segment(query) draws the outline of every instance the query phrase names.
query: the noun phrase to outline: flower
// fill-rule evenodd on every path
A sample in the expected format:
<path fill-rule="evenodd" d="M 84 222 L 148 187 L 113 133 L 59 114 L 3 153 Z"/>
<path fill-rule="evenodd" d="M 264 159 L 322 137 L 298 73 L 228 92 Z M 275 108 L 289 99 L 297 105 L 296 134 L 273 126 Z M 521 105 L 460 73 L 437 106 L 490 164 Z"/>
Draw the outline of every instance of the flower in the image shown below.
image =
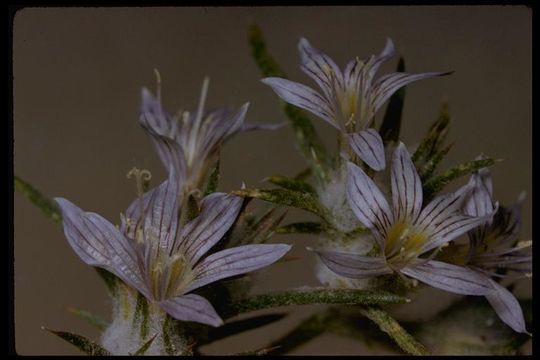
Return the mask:
<path fill-rule="evenodd" d="M 522 275 L 529 275 L 532 271 L 532 257 L 530 253 L 532 241 L 518 242 L 518 238 L 521 227 L 521 204 L 524 198 L 523 194 L 511 209 L 500 208 L 491 221 L 469 232 L 469 250 L 466 260 L 466 265 L 488 279 L 495 291 L 485 296 L 501 320 L 517 332 L 527 333 L 522 310 L 519 303 L 511 292 L 497 282 L 492 279 L 492 277 L 502 278 L 511 276 L 506 271 L 518 272 Z M 488 168 L 483 168 L 471 176 L 470 184 L 474 187 L 464 207 L 464 212 L 472 216 L 481 216 L 493 212 L 495 207 L 492 198 L 492 180 Z"/>
<path fill-rule="evenodd" d="M 98 214 L 85 212 L 64 198 L 55 198 L 61 209 L 65 235 L 72 248 L 85 263 L 106 269 L 117 276 L 176 319 L 186 321 L 193 321 L 214 326 L 222 325 L 222 321 L 211 304 L 204 298 L 191 292 L 217 280 L 253 271 L 269 265 L 281 258 L 291 247 L 284 244 L 264 244 L 240 246 L 226 249 L 204 257 L 232 226 L 240 210 L 243 199 L 222 193 L 214 193 L 202 198 L 200 215 L 183 225 L 179 221 L 179 198 L 176 194 L 178 178 L 173 169 L 165 182 L 143 195 L 129 206 L 119 229 Z"/>
<path fill-rule="evenodd" d="M 342 276 L 353 278 L 366 278 L 381 275 L 395 273 L 408 276 L 434 287 L 450 292 L 467 295 L 484 295 L 492 293 L 493 289 L 488 279 L 471 269 L 439 261 L 432 260 L 438 249 L 462 234 L 486 222 L 492 217 L 493 213 L 487 213 L 482 216 L 470 216 L 462 213 L 461 209 L 472 187 L 469 183 L 453 193 L 439 195 L 428 204 L 422 208 L 423 197 L 421 181 L 408 152 L 403 143 L 399 143 L 393 154 L 391 176 L 392 207 L 390 206 L 381 191 L 362 169 L 350 162 L 348 166 L 347 199 L 351 208 L 358 218 L 372 233 L 379 247 L 381 254 L 373 257 L 359 254 L 321 250 L 317 252 L 323 262 L 333 271 Z M 426 258 L 419 257 L 431 252 L 430 256 Z"/>
<path fill-rule="evenodd" d="M 281 125 L 266 125 L 244 124 L 244 120 L 249 104 L 245 103 L 238 110 L 231 107 L 220 108 L 212 111 L 205 111 L 205 104 L 209 81 L 206 77 L 203 82 L 200 100 L 197 110 L 192 113 L 185 111 L 172 117 L 164 108 L 161 103 L 159 87 L 156 99 L 147 88 L 142 88 L 142 103 L 140 113 L 140 123 L 150 136 L 161 160 L 167 169 L 173 165 L 180 179 L 179 183 L 183 186 L 186 193 L 200 188 L 211 166 L 217 159 L 219 146 L 234 134 L 244 131 L 263 129 L 275 129 Z"/>
<path fill-rule="evenodd" d="M 321 51 L 311 46 L 305 38 L 301 38 L 298 46 L 301 57 L 301 70 L 313 79 L 322 90 L 322 94 L 305 85 L 285 79 L 274 77 L 265 78 L 261 81 L 269 86 L 285 101 L 308 111 L 324 120 L 336 128 L 348 137 L 350 145 L 357 156 L 374 170 L 381 170 L 385 168 L 384 145 L 379 134 L 372 126 L 375 114 L 392 94 L 404 86 L 415 81 L 448 74 L 439 72 L 413 74 L 402 72 L 386 74 L 374 81 L 374 77 L 379 67 L 393 56 L 395 52 L 392 40 L 388 38 L 384 48 L 379 55 L 372 55 L 369 59 L 362 61 L 357 58 L 350 61 L 342 72 L 331 58 Z"/>

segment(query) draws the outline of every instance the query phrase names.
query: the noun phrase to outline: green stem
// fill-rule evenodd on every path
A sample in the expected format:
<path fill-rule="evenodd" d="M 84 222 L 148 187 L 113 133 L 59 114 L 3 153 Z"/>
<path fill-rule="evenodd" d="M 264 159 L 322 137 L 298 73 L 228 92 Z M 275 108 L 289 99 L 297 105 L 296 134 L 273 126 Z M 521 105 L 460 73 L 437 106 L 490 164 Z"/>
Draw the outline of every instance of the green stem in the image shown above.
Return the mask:
<path fill-rule="evenodd" d="M 406 330 L 402 328 L 400 324 L 386 312 L 379 308 L 375 307 L 365 307 L 360 310 L 362 314 L 377 324 L 381 330 L 389 335 L 399 346 L 403 350 L 407 353 L 413 355 L 427 355 L 429 354 L 425 347 L 412 337 Z"/>
<path fill-rule="evenodd" d="M 404 297 L 383 291 L 348 289 L 308 288 L 302 289 L 289 290 L 272 294 L 265 294 L 257 295 L 234 302 L 230 305 L 229 309 L 228 317 L 231 317 L 243 313 L 270 308 L 293 305 L 324 304 L 372 305 L 381 304 L 396 304 L 410 301 Z"/>

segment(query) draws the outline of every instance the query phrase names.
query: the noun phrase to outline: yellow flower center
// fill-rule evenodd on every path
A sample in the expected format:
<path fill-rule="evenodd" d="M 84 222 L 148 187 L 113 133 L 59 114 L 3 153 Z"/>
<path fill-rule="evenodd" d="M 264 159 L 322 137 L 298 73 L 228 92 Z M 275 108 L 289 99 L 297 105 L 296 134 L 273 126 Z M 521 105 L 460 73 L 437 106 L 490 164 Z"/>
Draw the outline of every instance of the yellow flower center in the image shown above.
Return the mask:
<path fill-rule="evenodd" d="M 401 221 L 394 224 L 387 233 L 385 248 L 385 254 L 389 262 L 405 262 L 417 256 L 421 247 L 428 238 L 427 234 L 419 231 L 405 221 Z"/>

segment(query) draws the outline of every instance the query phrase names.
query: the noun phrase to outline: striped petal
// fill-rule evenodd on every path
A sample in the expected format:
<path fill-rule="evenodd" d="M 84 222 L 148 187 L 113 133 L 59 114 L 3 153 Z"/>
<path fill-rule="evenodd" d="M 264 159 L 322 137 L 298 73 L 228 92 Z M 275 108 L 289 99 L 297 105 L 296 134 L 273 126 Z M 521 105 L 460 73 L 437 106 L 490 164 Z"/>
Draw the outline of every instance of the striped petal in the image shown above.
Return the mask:
<path fill-rule="evenodd" d="M 495 291 L 492 292 L 486 295 L 486 298 L 489 302 L 501 320 L 515 331 L 521 333 L 528 333 L 526 329 L 524 317 L 520 304 L 512 293 L 496 282 L 490 279 L 490 282 Z"/>
<path fill-rule="evenodd" d="M 243 126 L 246 114 L 249 107 L 249 103 L 245 103 L 237 111 L 224 111 L 218 110 L 207 115 L 207 122 L 202 127 L 198 142 L 200 145 L 196 151 L 195 156 L 201 158 L 205 157 L 212 152 L 216 150 L 216 148 L 224 142 L 231 136 L 241 131 Z"/>
<path fill-rule="evenodd" d="M 242 198 L 222 193 L 214 193 L 205 197 L 201 204 L 201 212 L 197 217 L 184 226 L 180 234 L 180 240 L 179 244 L 188 261 L 194 266 L 202 256 L 219 241 L 232 225 L 236 219 L 241 208 L 243 200 Z"/>
<path fill-rule="evenodd" d="M 423 198 L 422 186 L 420 178 L 408 152 L 404 144 L 400 142 L 394 153 L 392 163 L 391 180 L 394 213 L 398 222 L 408 218 L 414 224 L 421 210 Z"/>
<path fill-rule="evenodd" d="M 451 214 L 460 213 L 462 206 L 468 195 L 472 189 L 471 185 L 467 184 L 456 191 L 455 192 L 443 194 L 438 196 L 434 199 L 426 206 L 424 208 L 419 215 L 416 224 L 417 228 L 422 231 L 431 232 L 436 228 L 438 223 L 439 224 Z"/>
<path fill-rule="evenodd" d="M 384 238 L 387 230 L 393 223 L 393 214 L 384 196 L 372 180 L 359 167 L 348 161 L 348 173 L 346 189 L 347 193 L 347 198 L 349 205 L 360 221 L 372 231 L 380 246 L 384 249 Z"/>
<path fill-rule="evenodd" d="M 271 87 L 276 93 L 280 97 L 286 102 L 299 107 L 310 112 L 319 117 L 338 129 L 339 129 L 339 125 L 334 120 L 335 117 L 334 112 L 326 100 L 319 94 L 308 86 L 288 80 L 274 77 L 271 77 L 260 80 L 265 84 Z"/>
<path fill-rule="evenodd" d="M 439 289 L 453 293 L 465 295 L 485 295 L 493 292 L 494 290 L 491 285 L 489 278 L 481 274 L 470 269 L 442 262 L 431 260 L 418 265 L 409 266 L 399 270 L 404 274 L 420 281 L 426 284 Z"/>
<path fill-rule="evenodd" d="M 267 266 L 278 260 L 282 257 L 290 250 L 291 246 L 283 244 L 258 244 L 256 245 L 248 245 L 236 247 L 220 251 L 209 256 L 196 266 L 194 270 L 195 277 L 192 283 L 186 288 L 185 292 L 189 292 L 210 283 L 226 278 L 254 271 Z"/>
<path fill-rule="evenodd" d="M 328 268 L 337 274 L 349 278 L 360 279 L 392 273 L 392 270 L 387 266 L 386 259 L 381 257 L 371 257 L 357 254 L 333 251 L 321 250 L 315 250 L 322 261 Z"/>
<path fill-rule="evenodd" d="M 364 130 L 348 135 L 349 137 L 351 147 L 358 157 L 374 170 L 379 171 L 385 169 L 385 154 L 383 141 L 378 132 L 374 129 L 367 129 L 369 130 Z"/>
<path fill-rule="evenodd" d="M 174 138 L 174 134 L 171 134 L 172 121 L 170 116 L 163 108 L 161 104 L 148 89 L 142 88 L 141 94 L 142 96 L 142 101 L 139 120 L 141 125 L 147 130 L 163 136 Z"/>
<path fill-rule="evenodd" d="M 103 268 L 115 274 L 125 282 L 139 291 L 145 296 L 152 299 L 142 276 L 140 259 L 132 243 L 112 224 L 97 214 L 85 212 L 64 198 L 55 198 L 62 212 L 64 232 L 69 243 L 78 256 L 89 265 Z"/>
<path fill-rule="evenodd" d="M 161 308 L 174 318 L 178 320 L 196 322 L 217 327 L 223 324 L 222 320 L 219 316 L 210 302 L 201 296 L 193 294 L 179 296 L 168 300 L 158 302 Z"/>
<path fill-rule="evenodd" d="M 395 49 L 393 41 L 389 37 L 386 40 L 385 46 L 381 52 L 376 56 L 374 58 L 373 62 L 370 63 L 368 70 L 370 74 L 369 75 L 370 82 L 373 77 L 383 63 L 387 61 L 395 55 Z"/>
<path fill-rule="evenodd" d="M 298 45 L 301 58 L 301 70 L 315 81 L 323 91 L 328 99 L 332 99 L 336 88 L 343 89 L 344 85 L 341 71 L 335 62 L 327 55 L 321 51 L 311 46 L 307 39 L 301 38 Z"/>
<path fill-rule="evenodd" d="M 404 73 L 393 73 L 382 76 L 373 84 L 370 104 L 372 109 L 372 113 L 376 113 L 382 106 L 396 91 L 410 83 L 420 80 L 441 76 L 449 74 L 448 72 L 436 72 L 412 74 L 403 72 Z"/>
<path fill-rule="evenodd" d="M 153 190 L 154 193 L 148 205 L 148 209 L 145 218 L 145 230 L 150 238 L 146 242 L 153 245 L 156 244 L 162 249 L 170 251 L 173 247 L 177 232 L 178 224 L 178 210 L 179 206 L 178 187 L 177 179 L 173 170 L 171 171 L 168 179 L 159 186 Z"/>
<path fill-rule="evenodd" d="M 482 225 L 490 221 L 498 208 L 498 204 L 496 204 L 495 212 L 479 217 L 472 217 L 456 213 L 448 213 L 450 214 L 440 216 L 441 220 L 436 222 L 428 240 L 423 245 L 419 252 L 423 253 L 432 250 L 445 244 L 470 230 Z"/>

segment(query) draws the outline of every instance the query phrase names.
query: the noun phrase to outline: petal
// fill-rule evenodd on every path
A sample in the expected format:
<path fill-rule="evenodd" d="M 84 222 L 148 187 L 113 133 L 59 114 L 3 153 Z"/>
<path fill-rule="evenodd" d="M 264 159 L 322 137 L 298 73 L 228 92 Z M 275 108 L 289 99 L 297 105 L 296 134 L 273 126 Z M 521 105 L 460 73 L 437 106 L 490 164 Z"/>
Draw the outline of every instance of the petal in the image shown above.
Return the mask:
<path fill-rule="evenodd" d="M 439 216 L 441 222 L 436 222 L 434 226 L 434 230 L 431 230 L 430 237 L 423 245 L 419 252 L 423 253 L 432 250 L 454 239 L 468 231 L 491 220 L 497 209 L 498 205 L 496 203 L 496 208 L 494 212 L 480 217 L 472 217 L 456 213 L 449 213 Z"/>
<path fill-rule="evenodd" d="M 158 302 L 160 303 L 158 304 L 169 314 L 175 319 L 183 321 L 191 321 L 209 325 L 216 327 L 222 325 L 223 321 L 219 316 L 210 302 L 201 296 L 193 294 L 179 296 L 168 300 Z"/>
<path fill-rule="evenodd" d="M 239 197 L 225 194 L 226 193 L 214 193 L 205 197 L 202 201 L 200 214 L 194 219 L 184 226 L 180 234 L 181 243 L 179 245 L 191 264 L 195 265 L 202 256 L 220 240 L 233 224 L 237 217 L 242 205 L 243 199 Z"/>
<path fill-rule="evenodd" d="M 249 107 L 249 103 L 245 103 L 237 111 L 222 111 L 222 109 L 209 113 L 205 118 L 205 122 L 202 126 L 198 142 L 200 145 L 196 151 L 195 156 L 203 159 L 210 153 L 216 150 L 216 148 L 224 142 L 231 136 L 241 131 L 243 126 L 246 114 Z"/>
<path fill-rule="evenodd" d="M 64 198 L 54 198 L 60 207 L 62 212 L 64 232 L 69 243 L 78 256 L 88 265 L 101 267 L 115 274 L 129 285 L 137 289 L 145 296 L 150 299 L 151 297 L 142 275 L 140 259 L 132 243 L 113 225 L 97 214 L 84 212 L 79 208 Z"/>
<path fill-rule="evenodd" d="M 348 161 L 348 173 L 346 189 L 348 202 L 351 208 L 363 225 L 367 227 L 372 231 L 380 246 L 384 249 L 384 238 L 387 230 L 394 222 L 392 212 L 384 196 L 371 179 L 359 167 Z"/>
<path fill-rule="evenodd" d="M 241 131 L 244 132 L 258 130 L 276 130 L 281 128 L 287 125 L 286 121 L 281 123 L 275 124 L 267 124 L 247 123 L 242 125 Z"/>
<path fill-rule="evenodd" d="M 162 249 L 170 251 L 173 247 L 177 232 L 178 222 L 178 209 L 179 205 L 178 186 L 177 179 L 173 170 L 171 171 L 167 180 L 158 187 L 154 189 L 146 211 L 144 224 L 145 235 L 151 237 L 145 242 L 152 245 L 158 245 Z"/>
<path fill-rule="evenodd" d="M 492 192 L 492 181 L 490 173 L 487 168 L 483 168 L 473 174 L 469 182 L 472 188 L 472 190 L 468 196 L 467 200 L 464 206 L 464 213 L 471 216 L 482 216 L 492 212 L 494 207 L 493 205 Z"/>
<path fill-rule="evenodd" d="M 299 42 L 298 47 L 301 57 L 301 70 L 315 81 L 324 92 L 328 99 L 333 99 L 333 95 L 336 87 L 343 90 L 343 77 L 341 71 L 335 62 L 327 55 L 321 51 L 311 46 L 307 39 L 301 38 Z"/>
<path fill-rule="evenodd" d="M 152 94 L 148 89 L 142 87 L 142 105 L 141 103 L 139 122 L 146 130 L 156 134 L 169 137 L 174 139 L 174 134 L 171 134 L 172 121 L 170 116 L 163 108 L 160 102 Z"/>
<path fill-rule="evenodd" d="M 379 171 L 385 169 L 385 154 L 383 141 L 378 132 L 374 129 L 369 129 L 348 135 L 349 137 L 351 147 L 358 157 L 374 170 Z"/>
<path fill-rule="evenodd" d="M 195 274 L 194 280 L 184 292 L 189 292 L 210 283 L 226 278 L 254 271 L 267 266 L 278 260 L 290 250 L 291 246 L 283 244 L 259 244 L 255 245 L 248 245 L 236 247 L 220 251 L 209 256 L 196 266 L 194 270 Z"/>
<path fill-rule="evenodd" d="M 486 295 L 486 298 L 489 302 L 501 320 L 515 331 L 521 333 L 527 333 L 523 313 L 520 304 L 511 292 L 496 282 L 490 279 L 490 282 L 495 291 L 492 292 Z"/>
<path fill-rule="evenodd" d="M 412 82 L 425 79 L 441 76 L 449 74 L 448 72 L 436 72 L 412 74 L 403 72 L 401 73 L 393 73 L 382 76 L 373 84 L 370 103 L 373 113 L 376 113 L 389 98 L 398 90 L 402 87 Z"/>
<path fill-rule="evenodd" d="M 397 219 L 401 220 L 408 219 L 414 224 L 421 210 L 423 198 L 422 186 L 420 178 L 408 152 L 404 144 L 401 141 L 394 152 L 391 173 L 391 181 L 394 212 Z"/>
<path fill-rule="evenodd" d="M 442 262 L 431 260 L 419 265 L 409 266 L 399 270 L 404 274 L 420 281 L 433 287 L 457 294 L 468 295 L 485 295 L 494 291 L 490 283 L 490 279 L 483 275 L 470 269 Z"/>
<path fill-rule="evenodd" d="M 274 77 L 270 77 L 260 80 L 265 84 L 271 87 L 276 93 L 280 97 L 286 102 L 299 107 L 310 112 L 319 117 L 338 129 L 339 129 L 339 125 L 334 120 L 335 116 L 334 112 L 328 102 L 320 95 L 312 89 L 302 84 L 288 80 Z"/>
<path fill-rule="evenodd" d="M 325 265 L 331 270 L 337 274 L 349 278 L 360 279 L 392 273 L 392 270 L 387 266 L 386 259 L 381 257 L 371 257 L 357 254 L 333 251 L 321 250 L 315 250 Z"/>
<path fill-rule="evenodd" d="M 381 52 L 376 56 L 375 56 L 374 60 L 370 65 L 369 69 L 370 75 L 369 77 L 371 80 L 379 68 L 383 63 L 387 61 L 395 55 L 395 49 L 393 41 L 389 38 L 387 38 L 385 46 Z"/>
<path fill-rule="evenodd" d="M 438 224 L 439 224 L 451 215 L 460 213 L 462 206 L 468 195 L 472 189 L 471 184 L 467 184 L 456 191 L 455 192 L 443 194 L 438 196 L 434 199 L 426 206 L 424 208 L 419 215 L 416 224 L 418 230 L 431 233 L 434 232 Z"/>

